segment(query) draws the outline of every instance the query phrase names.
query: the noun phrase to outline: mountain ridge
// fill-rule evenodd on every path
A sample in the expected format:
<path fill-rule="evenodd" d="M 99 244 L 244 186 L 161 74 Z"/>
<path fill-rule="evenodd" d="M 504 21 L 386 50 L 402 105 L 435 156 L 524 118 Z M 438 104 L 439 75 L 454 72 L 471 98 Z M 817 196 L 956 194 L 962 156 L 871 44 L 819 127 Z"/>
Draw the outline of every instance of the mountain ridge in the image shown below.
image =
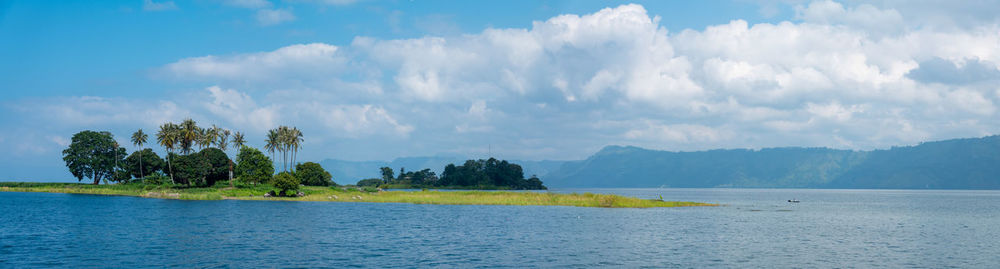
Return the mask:
<path fill-rule="evenodd" d="M 929 189 L 1000 189 L 1000 136 L 994 135 L 977 138 L 963 138 L 924 142 L 910 146 L 894 146 L 886 149 L 864 150 L 850 150 L 819 147 L 783 147 L 752 149 L 716 149 L 697 151 L 674 151 L 656 150 L 626 145 L 607 145 L 586 159 L 566 161 L 510 161 L 524 167 L 525 176 L 538 175 L 547 186 L 558 188 L 642 188 L 661 187 L 706 188 L 728 187 L 735 188 L 824 188 Z M 466 157 L 399 157 L 391 161 L 350 161 L 327 159 L 319 162 L 333 174 L 335 181 L 349 184 L 365 178 L 378 177 L 378 167 L 389 166 L 398 172 L 401 167 L 411 170 L 430 169 L 438 174 L 449 163 L 462 164 Z"/>

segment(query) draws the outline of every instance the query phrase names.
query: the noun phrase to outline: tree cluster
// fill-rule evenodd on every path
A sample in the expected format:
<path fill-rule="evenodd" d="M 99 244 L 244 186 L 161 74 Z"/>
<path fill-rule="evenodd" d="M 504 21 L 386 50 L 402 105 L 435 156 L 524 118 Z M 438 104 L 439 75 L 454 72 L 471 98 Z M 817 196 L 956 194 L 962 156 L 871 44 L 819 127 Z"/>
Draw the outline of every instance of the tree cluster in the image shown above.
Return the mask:
<path fill-rule="evenodd" d="M 394 171 L 388 167 L 381 167 L 380 171 L 382 175 L 382 179 L 367 179 L 357 183 L 360 187 L 363 183 L 369 185 L 377 182 L 372 181 L 377 180 L 379 185 L 407 185 L 417 187 L 438 187 L 479 189 L 504 188 L 522 190 L 541 190 L 546 188 L 541 181 L 535 175 L 525 180 L 521 166 L 507 161 L 491 158 L 487 160 L 468 160 L 462 165 L 447 164 L 439 179 L 430 169 L 407 172 L 401 167 L 398 176 L 394 176 Z"/>
<path fill-rule="evenodd" d="M 418 171 L 414 171 L 406 172 L 405 168 L 401 168 L 398 177 L 393 177 L 393 170 L 388 167 L 379 168 L 382 173 L 382 180 L 381 184 L 400 185 L 429 186 L 434 186 L 438 181 L 437 175 L 429 169 L 425 169 Z"/>
<path fill-rule="evenodd" d="M 265 147 L 273 153 L 277 151 L 282 153 L 285 172 L 275 175 L 275 168 L 271 158 L 254 148 L 246 146 L 243 134 L 239 132 L 232 133 L 214 125 L 208 128 L 199 127 L 194 120 L 186 119 L 179 124 L 165 123 L 155 135 L 156 142 L 168 152 L 165 160 L 149 148 L 142 148 L 149 136 L 140 129 L 133 134 L 131 140 L 138 150 L 130 154 L 116 143 L 112 134 L 108 132 L 82 131 L 74 135 L 71 144 L 63 153 L 63 158 L 72 174 L 80 180 L 90 178 L 94 184 L 110 181 L 121 183 L 135 180 L 155 184 L 169 183 L 190 186 L 213 186 L 216 182 L 234 179 L 249 184 L 271 184 L 285 193 L 298 189 L 299 184 L 317 186 L 336 186 L 331 175 L 318 164 L 311 162 L 296 164 L 291 172 L 287 171 L 292 165 L 303 140 L 301 130 L 282 126 L 269 132 Z M 235 163 L 226 153 L 231 142 L 238 150 Z"/>
<path fill-rule="evenodd" d="M 287 171 L 291 166 L 290 164 L 295 163 L 295 158 L 303 140 L 303 135 L 301 131 L 294 127 L 281 126 L 279 127 L 268 131 L 266 141 L 264 148 L 273 155 L 276 152 L 281 153 L 283 171 Z"/>

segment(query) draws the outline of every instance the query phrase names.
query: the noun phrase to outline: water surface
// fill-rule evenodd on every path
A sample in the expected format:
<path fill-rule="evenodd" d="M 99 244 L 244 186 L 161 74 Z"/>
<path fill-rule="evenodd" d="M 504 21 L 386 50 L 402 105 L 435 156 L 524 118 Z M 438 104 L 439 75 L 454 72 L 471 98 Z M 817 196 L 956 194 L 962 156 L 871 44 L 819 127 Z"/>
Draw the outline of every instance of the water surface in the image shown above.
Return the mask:
<path fill-rule="evenodd" d="M 0 267 L 453 267 L 865 267 L 990 268 L 1000 264 L 1000 191 L 811 190 L 793 189 L 570 189 L 553 191 L 615 193 L 647 198 L 723 203 L 722 207 L 618 209 L 541 206 L 470 206 L 311 202 L 227 201 L 187 201 L 45 193 L 0 193 Z M 787 203 L 793 197 L 802 203 Z"/>

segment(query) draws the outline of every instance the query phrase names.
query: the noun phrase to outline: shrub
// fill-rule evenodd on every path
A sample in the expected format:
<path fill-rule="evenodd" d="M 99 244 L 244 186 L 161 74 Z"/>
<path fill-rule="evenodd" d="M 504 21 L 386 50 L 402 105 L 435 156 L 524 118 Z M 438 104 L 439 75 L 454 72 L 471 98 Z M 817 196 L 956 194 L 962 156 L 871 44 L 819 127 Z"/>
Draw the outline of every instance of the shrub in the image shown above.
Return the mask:
<path fill-rule="evenodd" d="M 307 162 L 296 165 L 295 176 L 300 180 L 303 185 L 310 186 L 337 186 L 337 184 L 333 182 L 331 174 L 322 168 L 320 164 L 313 162 Z"/>
<path fill-rule="evenodd" d="M 273 180 L 273 185 L 280 190 L 280 193 L 285 196 L 293 196 L 295 195 L 294 191 L 298 190 L 300 182 L 294 175 L 288 172 L 282 172 L 275 176 Z"/>
<path fill-rule="evenodd" d="M 237 158 L 237 164 L 234 171 L 237 179 L 242 182 L 256 184 L 266 183 L 271 180 L 271 178 L 274 173 L 273 163 L 270 158 L 255 148 L 245 146 L 241 148 Z"/>
<path fill-rule="evenodd" d="M 127 171 L 123 168 L 119 167 L 119 169 L 115 169 L 110 180 L 119 183 L 129 183 L 129 182 L 132 178 L 132 177 L 128 171 Z"/>
<path fill-rule="evenodd" d="M 370 179 L 366 179 L 358 181 L 356 185 L 360 187 L 364 187 L 368 186 L 373 187 L 380 185 L 382 181 L 382 179 L 372 178 L 368 178 Z"/>

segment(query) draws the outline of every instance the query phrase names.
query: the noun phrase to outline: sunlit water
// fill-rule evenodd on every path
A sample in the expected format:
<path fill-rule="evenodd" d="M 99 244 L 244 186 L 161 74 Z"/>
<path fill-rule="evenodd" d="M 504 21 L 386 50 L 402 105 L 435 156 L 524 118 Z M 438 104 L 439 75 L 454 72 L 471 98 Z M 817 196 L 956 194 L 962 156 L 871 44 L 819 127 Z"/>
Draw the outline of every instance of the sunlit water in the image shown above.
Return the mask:
<path fill-rule="evenodd" d="M 555 191 L 616 193 L 646 198 L 724 203 L 722 207 L 638 209 L 616 209 L 537 206 L 463 206 L 314 202 L 223 201 L 185 201 L 102 196 L 37 193 L 0 193 L 0 267 L 337 267 L 715 267 L 925 267 L 996 268 L 1000 263 L 1000 191 L 940 191 L 697 189 L 592 189 Z M 787 203 L 794 198 L 802 203 Z"/>

